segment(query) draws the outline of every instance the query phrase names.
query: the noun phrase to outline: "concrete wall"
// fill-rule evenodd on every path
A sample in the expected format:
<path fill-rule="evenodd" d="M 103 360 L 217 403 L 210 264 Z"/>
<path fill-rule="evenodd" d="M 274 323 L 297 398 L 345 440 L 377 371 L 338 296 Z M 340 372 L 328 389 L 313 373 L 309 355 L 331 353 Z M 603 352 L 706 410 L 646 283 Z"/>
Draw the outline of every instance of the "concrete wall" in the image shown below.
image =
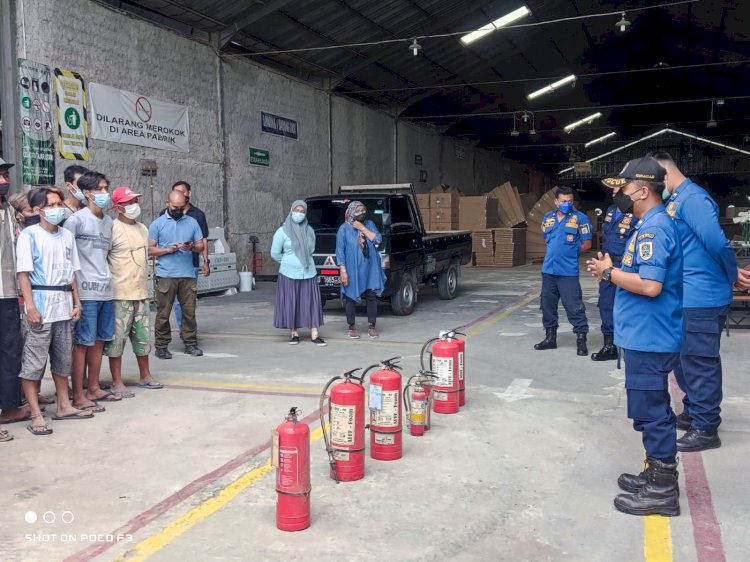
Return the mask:
<path fill-rule="evenodd" d="M 396 121 L 391 115 L 339 97 L 330 97 L 326 91 L 245 60 L 218 57 L 210 46 L 88 0 L 26 0 L 16 2 L 18 56 L 81 73 L 87 83 L 100 83 L 189 107 L 190 152 L 182 153 L 90 139 L 90 162 L 82 164 L 107 174 L 113 186 L 128 185 L 145 195 L 143 221 L 148 223 L 164 205 L 167 193 L 174 180 L 186 180 L 193 185 L 193 202 L 205 211 L 211 226 L 224 226 L 233 250 L 238 254 L 240 266 L 250 265 L 249 235 L 260 238 L 260 249 L 266 253 L 264 273 L 277 271 L 267 254 L 273 232 L 282 221 L 294 199 L 330 192 L 342 184 L 412 182 L 419 192 L 427 192 L 440 182 L 456 186 L 468 194 L 479 194 L 510 178 L 524 192 L 529 181 L 520 167 L 463 141 L 441 136 L 431 127 Z M 298 121 L 298 141 L 261 133 L 261 110 Z M 270 169 L 248 165 L 249 147 L 270 150 Z M 139 170 L 139 159 L 156 159 L 158 169 L 153 188 Z M 74 162 L 56 158 L 57 180 L 61 186 L 63 169 Z M 420 182 L 420 170 L 427 171 L 427 182 Z M 414 164 L 416 154 L 422 156 L 422 165 Z"/>

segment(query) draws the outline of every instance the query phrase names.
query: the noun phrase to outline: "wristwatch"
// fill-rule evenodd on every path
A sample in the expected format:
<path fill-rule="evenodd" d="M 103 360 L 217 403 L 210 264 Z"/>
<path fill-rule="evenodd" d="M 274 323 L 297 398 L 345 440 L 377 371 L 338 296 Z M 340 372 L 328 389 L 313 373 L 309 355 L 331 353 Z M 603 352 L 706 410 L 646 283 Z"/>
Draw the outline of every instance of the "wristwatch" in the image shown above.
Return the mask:
<path fill-rule="evenodd" d="M 611 278 L 611 275 L 614 268 L 613 267 L 609 267 L 604 270 L 602 274 L 602 280 L 610 282 Z"/>

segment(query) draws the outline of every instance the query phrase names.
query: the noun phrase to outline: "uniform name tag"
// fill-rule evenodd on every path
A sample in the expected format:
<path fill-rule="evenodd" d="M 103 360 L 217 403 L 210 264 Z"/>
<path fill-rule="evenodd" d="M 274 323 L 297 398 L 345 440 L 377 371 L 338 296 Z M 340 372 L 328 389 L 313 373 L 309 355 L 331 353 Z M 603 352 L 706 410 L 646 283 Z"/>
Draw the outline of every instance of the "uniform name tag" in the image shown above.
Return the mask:
<path fill-rule="evenodd" d="M 646 239 L 651 239 L 655 238 L 655 235 L 652 233 L 645 233 L 641 235 L 636 239 L 639 241 Z"/>

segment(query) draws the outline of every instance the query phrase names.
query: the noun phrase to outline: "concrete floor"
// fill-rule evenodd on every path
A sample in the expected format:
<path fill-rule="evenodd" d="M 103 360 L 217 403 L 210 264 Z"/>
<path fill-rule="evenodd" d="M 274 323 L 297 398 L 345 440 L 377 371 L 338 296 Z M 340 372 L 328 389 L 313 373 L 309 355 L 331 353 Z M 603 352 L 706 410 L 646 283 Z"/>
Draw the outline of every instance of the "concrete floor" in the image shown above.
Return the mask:
<path fill-rule="evenodd" d="M 750 456 L 747 425 L 750 408 L 745 380 L 750 333 L 736 331 L 722 341 L 725 377 L 723 448 L 705 453 L 681 455 L 682 516 L 675 518 L 638 518 L 617 513 L 611 505 L 620 471 L 639 471 L 644 452 L 626 417 L 622 375 L 613 362 L 600 364 L 576 356 L 571 326 L 562 321 L 557 351 L 535 352 L 531 346 L 543 337 L 538 307 L 539 265 L 512 269 L 466 269 L 457 300 L 439 301 L 434 288 L 423 288 L 415 314 L 396 318 L 382 305 L 378 341 L 345 339 L 346 322 L 338 302 L 326 306 L 323 333 L 330 345 L 319 349 L 305 340 L 297 347 L 287 345 L 287 334 L 271 328 L 275 285 L 261 282 L 253 293 L 202 299 L 198 307 L 203 359 L 176 353 L 172 361 L 151 360 L 154 374 L 170 387 L 159 391 L 135 389 L 137 397 L 110 405 L 92 421 L 54 422 L 52 437 L 33 437 L 20 423 L 9 427 L 17 439 L 0 445 L 4 507 L 0 520 L 0 557 L 3 561 L 70 560 L 366 560 L 553 561 L 750 560 L 750 546 L 742 530 L 750 512 L 750 495 L 740 459 Z M 269 437 L 290 406 L 300 406 L 316 437 L 319 392 L 330 377 L 398 354 L 408 374 L 415 372 L 421 343 L 442 328 L 467 324 L 467 406 L 457 415 L 435 417 L 434 430 L 422 438 L 404 437 L 404 459 L 388 463 L 368 460 L 365 480 L 337 485 L 327 477 L 327 460 L 321 438 L 312 442 L 312 528 L 300 533 L 284 533 L 275 528 L 274 476 L 268 465 Z M 601 344 L 595 282 L 586 276 L 582 280 L 591 325 L 590 352 Z M 125 363 L 128 378 L 135 383 L 135 363 L 129 351 Z M 35 524 L 24 521 L 29 511 L 38 514 Z"/>

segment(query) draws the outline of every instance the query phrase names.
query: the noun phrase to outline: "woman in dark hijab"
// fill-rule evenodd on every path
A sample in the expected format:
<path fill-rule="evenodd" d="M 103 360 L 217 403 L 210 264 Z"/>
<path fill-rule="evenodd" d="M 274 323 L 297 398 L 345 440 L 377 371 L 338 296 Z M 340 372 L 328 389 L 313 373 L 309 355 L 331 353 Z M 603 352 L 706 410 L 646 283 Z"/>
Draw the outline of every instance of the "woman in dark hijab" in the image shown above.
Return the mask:
<path fill-rule="evenodd" d="M 327 346 L 326 342 L 319 335 L 319 327 L 323 325 L 322 301 L 317 281 L 317 272 L 313 258 L 315 246 L 315 233 L 308 223 L 306 215 L 308 206 L 303 200 L 297 200 L 292 205 L 289 213 L 283 224 L 274 234 L 271 251 L 272 258 L 280 263 L 277 285 L 276 302 L 274 314 L 274 327 L 287 329 L 291 331 L 290 345 L 295 345 L 300 343 L 298 328 L 310 328 L 312 342 L 319 346 Z"/>
<path fill-rule="evenodd" d="M 359 339 L 360 337 L 355 325 L 355 305 L 365 300 L 367 306 L 368 326 L 368 337 L 372 339 L 380 337 L 376 328 L 377 314 L 377 297 L 381 295 L 384 288 L 385 276 L 382 269 L 381 258 L 378 248 L 382 241 L 382 237 L 373 221 L 365 219 L 367 210 L 364 204 L 358 201 L 352 201 L 345 212 L 345 222 L 339 228 L 336 239 L 336 254 L 341 276 L 341 296 L 346 314 L 348 326 L 348 338 Z"/>

